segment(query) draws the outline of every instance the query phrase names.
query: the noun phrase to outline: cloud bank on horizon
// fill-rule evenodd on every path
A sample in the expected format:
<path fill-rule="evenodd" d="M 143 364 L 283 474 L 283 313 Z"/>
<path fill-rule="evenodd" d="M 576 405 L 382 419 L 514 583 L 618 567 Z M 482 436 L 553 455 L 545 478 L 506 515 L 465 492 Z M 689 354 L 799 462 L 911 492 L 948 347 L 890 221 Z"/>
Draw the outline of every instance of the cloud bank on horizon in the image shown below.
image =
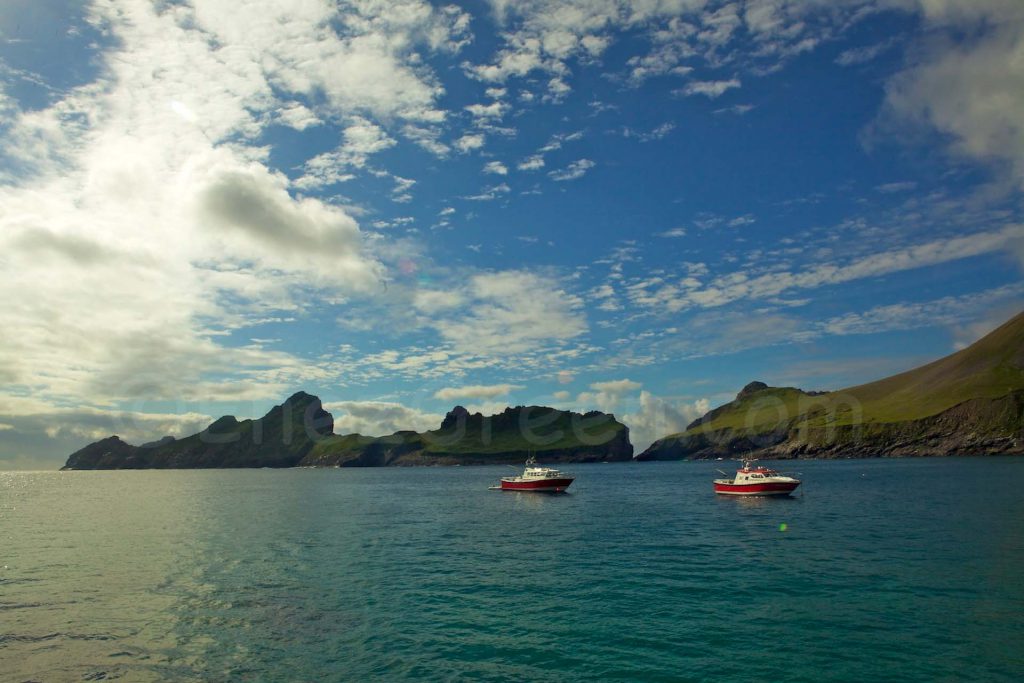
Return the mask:
<path fill-rule="evenodd" d="M 51 467 L 86 442 L 115 433 L 136 442 L 194 431 L 222 412 L 255 417 L 299 387 L 318 394 L 336 414 L 338 430 L 375 434 L 434 425 L 455 401 L 486 412 L 525 402 L 620 413 L 639 448 L 687 423 L 755 378 L 830 389 L 865 381 L 957 349 L 1023 307 L 1024 5 L 1016 0 L 491 1 L 487 6 L 401 1 L 200 0 L 153 4 L 142 0 L 46 1 L 0 7 L 0 380 L 0 468 Z"/>

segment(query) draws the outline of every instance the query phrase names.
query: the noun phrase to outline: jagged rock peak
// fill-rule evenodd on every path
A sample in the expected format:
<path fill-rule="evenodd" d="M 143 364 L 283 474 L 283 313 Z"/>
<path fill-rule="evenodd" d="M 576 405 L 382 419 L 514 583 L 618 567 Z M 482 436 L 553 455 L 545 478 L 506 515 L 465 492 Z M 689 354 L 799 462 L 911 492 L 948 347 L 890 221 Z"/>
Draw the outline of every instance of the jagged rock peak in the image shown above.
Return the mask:
<path fill-rule="evenodd" d="M 469 411 L 464 406 L 458 405 L 446 414 L 440 428 L 443 430 L 457 425 L 460 420 L 466 420 L 470 415 Z"/>
<path fill-rule="evenodd" d="M 738 394 L 736 399 L 739 399 L 749 395 L 769 388 L 766 383 L 759 381 L 752 381 L 744 387 Z"/>

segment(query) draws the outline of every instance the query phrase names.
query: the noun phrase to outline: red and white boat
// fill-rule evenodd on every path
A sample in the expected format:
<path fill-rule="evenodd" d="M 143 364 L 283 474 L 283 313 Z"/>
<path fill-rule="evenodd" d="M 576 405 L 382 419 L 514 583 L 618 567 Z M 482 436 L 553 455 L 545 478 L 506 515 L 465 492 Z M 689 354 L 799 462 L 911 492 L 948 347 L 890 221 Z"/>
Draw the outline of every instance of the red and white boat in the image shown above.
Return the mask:
<path fill-rule="evenodd" d="M 751 496 L 785 496 L 790 494 L 800 485 L 801 481 L 791 477 L 783 475 L 769 468 L 755 465 L 753 461 L 745 460 L 733 479 L 714 479 L 714 493 L 726 495 Z"/>
<path fill-rule="evenodd" d="M 527 461 L 522 475 L 503 477 L 499 487 L 490 487 L 494 489 L 517 491 L 548 492 L 564 492 L 574 480 L 572 476 L 555 469 L 538 466 L 535 459 L 532 455 Z"/>

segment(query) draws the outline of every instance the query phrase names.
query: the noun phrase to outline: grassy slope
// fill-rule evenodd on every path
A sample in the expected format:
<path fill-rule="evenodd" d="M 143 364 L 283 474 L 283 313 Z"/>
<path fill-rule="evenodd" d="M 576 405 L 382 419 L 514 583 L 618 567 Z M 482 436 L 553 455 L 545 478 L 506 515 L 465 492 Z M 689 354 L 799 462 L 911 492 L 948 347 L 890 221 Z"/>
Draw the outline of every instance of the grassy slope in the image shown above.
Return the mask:
<path fill-rule="evenodd" d="M 935 415 L 967 400 L 979 398 L 997 398 L 1024 388 L 1024 312 L 967 348 L 924 366 L 877 381 L 822 395 L 811 396 L 799 390 L 787 388 L 770 388 L 737 400 L 713 420 L 670 438 L 724 429 L 742 430 L 754 433 L 775 429 L 787 421 L 793 427 L 834 425 L 839 426 L 858 422 L 893 423 L 919 419 Z"/>

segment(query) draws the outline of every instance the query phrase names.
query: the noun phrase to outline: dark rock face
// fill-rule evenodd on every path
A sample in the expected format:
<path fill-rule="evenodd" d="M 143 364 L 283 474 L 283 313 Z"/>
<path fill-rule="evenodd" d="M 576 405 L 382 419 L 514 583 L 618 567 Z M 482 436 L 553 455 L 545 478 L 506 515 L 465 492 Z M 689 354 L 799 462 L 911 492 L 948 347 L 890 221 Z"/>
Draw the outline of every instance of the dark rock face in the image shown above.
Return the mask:
<path fill-rule="evenodd" d="M 441 430 L 446 430 L 455 428 L 461 421 L 464 422 L 470 417 L 470 413 L 462 406 L 455 406 L 452 410 L 447 413 L 440 427 Z"/>

